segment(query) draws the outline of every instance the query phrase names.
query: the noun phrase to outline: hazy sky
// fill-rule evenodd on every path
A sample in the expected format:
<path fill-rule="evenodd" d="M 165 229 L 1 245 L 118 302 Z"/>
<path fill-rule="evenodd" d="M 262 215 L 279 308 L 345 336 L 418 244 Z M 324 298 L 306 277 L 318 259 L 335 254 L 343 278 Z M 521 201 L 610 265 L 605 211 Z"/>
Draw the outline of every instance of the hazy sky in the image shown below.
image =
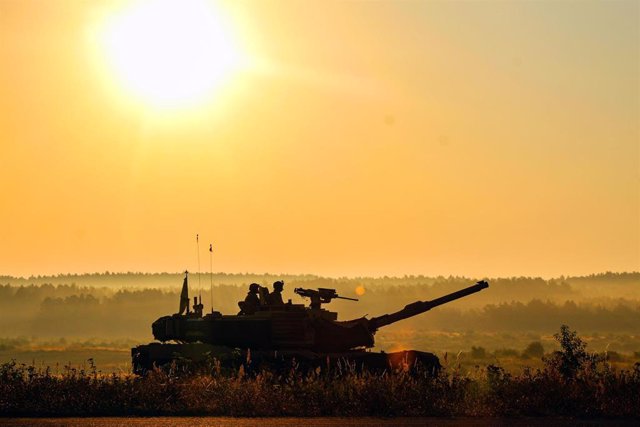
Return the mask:
<path fill-rule="evenodd" d="M 215 14 L 242 63 L 197 104 L 166 109 L 139 98 L 116 77 L 97 35 L 115 13 L 127 14 L 131 4 L 110 2 L 0 0 L 0 274 L 20 275 L 104 271 L 176 271 L 197 268 L 195 234 L 200 233 L 202 271 L 209 271 L 208 242 L 214 242 L 214 271 L 315 273 L 334 276 L 428 274 L 488 276 L 582 274 L 640 269 L 640 5 L 639 1 L 579 2 L 473 2 L 381 1 L 375 2 L 245 1 L 214 5 Z M 166 34 L 179 36 L 184 27 L 168 25 Z M 167 66 L 179 61 L 167 54 Z"/>

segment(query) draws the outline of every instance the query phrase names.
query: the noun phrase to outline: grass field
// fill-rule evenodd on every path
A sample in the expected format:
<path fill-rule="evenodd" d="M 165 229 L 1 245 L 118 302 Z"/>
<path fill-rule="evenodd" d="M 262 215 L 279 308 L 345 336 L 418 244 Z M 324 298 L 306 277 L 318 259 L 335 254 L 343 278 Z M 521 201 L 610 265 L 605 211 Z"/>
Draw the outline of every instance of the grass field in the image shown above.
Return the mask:
<path fill-rule="evenodd" d="M 280 416 L 518 416 L 560 416 L 640 418 L 640 362 L 622 369 L 612 364 L 605 355 L 587 351 L 586 343 L 573 331 L 564 325 L 555 337 L 561 349 L 543 357 L 538 368 L 523 368 L 520 372 L 512 373 L 495 364 L 484 365 L 481 359 L 473 369 L 464 368 L 458 360 L 444 359 L 444 369 L 436 376 L 420 369 L 378 373 L 359 372 L 352 367 L 344 365 L 304 372 L 294 367 L 283 373 L 267 371 L 241 367 L 238 371 L 222 373 L 215 363 L 196 372 L 169 369 L 155 371 L 143 377 L 122 373 L 103 374 L 90 360 L 83 368 L 65 366 L 54 372 L 51 368 L 9 363 L 0 366 L 0 416 L 122 416 L 145 415 Z"/>
<path fill-rule="evenodd" d="M 457 367 L 465 372 L 471 372 L 483 366 L 495 364 L 512 373 L 520 372 L 524 367 L 537 368 L 542 367 L 542 356 L 559 349 L 559 345 L 552 335 L 544 336 L 529 333 L 517 334 L 415 332 L 411 331 L 389 332 L 380 331 L 377 337 L 378 344 L 374 350 L 396 351 L 410 349 L 414 349 L 434 352 L 444 364 Z M 52 340 L 20 339 L 0 339 L 0 363 L 14 361 L 20 364 L 32 365 L 41 368 L 48 366 L 56 372 L 67 365 L 81 369 L 87 366 L 87 360 L 91 358 L 103 373 L 128 373 L 131 369 L 130 348 L 148 341 L 120 340 L 109 341 L 99 340 L 68 341 L 64 339 Z M 609 350 L 612 342 L 618 342 L 634 348 L 640 337 L 613 334 L 597 336 L 582 336 L 590 349 L 606 356 L 611 365 L 620 369 L 631 369 L 635 363 L 640 363 L 640 352 L 620 352 Z M 527 348 L 533 343 L 541 343 L 542 353 L 527 354 Z"/>

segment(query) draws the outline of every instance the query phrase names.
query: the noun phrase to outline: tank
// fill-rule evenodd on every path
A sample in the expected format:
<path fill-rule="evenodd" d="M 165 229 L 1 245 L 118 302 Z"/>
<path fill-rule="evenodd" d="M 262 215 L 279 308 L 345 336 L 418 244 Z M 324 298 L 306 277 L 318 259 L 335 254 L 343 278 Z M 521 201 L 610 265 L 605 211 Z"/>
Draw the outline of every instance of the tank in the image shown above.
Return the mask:
<path fill-rule="evenodd" d="M 414 350 L 391 353 L 371 351 L 375 344 L 375 334 L 379 329 L 407 318 L 419 315 L 436 307 L 476 293 L 489 286 L 485 280 L 463 289 L 430 301 L 418 301 L 407 305 L 399 311 L 370 318 L 363 317 L 344 321 L 338 320 L 338 314 L 322 307 L 335 299 L 358 300 L 338 295 L 334 289 L 293 289 L 297 295 L 310 299 L 310 305 L 283 303 L 280 295 L 269 294 L 267 289 L 252 283 L 247 299 L 238 303 L 241 312 L 234 315 L 224 315 L 216 311 L 204 315 L 202 300 L 194 297 L 193 310 L 189 310 L 188 275 L 185 271 L 178 313 L 157 319 L 152 325 L 152 333 L 157 342 L 132 348 L 132 365 L 134 373 L 142 374 L 156 367 L 178 362 L 195 363 L 215 359 L 224 366 L 234 367 L 250 362 L 254 367 L 264 363 L 273 365 L 294 359 L 299 363 L 311 366 L 341 361 L 346 361 L 358 367 L 364 367 L 372 370 L 412 366 L 419 364 L 436 371 L 440 366 L 438 358 L 430 353 Z"/>

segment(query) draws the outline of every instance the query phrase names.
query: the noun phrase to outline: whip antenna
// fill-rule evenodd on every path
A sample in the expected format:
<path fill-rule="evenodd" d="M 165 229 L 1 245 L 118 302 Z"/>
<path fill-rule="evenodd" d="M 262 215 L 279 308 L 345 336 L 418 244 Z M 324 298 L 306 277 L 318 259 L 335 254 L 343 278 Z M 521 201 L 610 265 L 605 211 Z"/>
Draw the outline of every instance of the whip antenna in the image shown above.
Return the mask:
<path fill-rule="evenodd" d="M 210 290 L 211 310 L 213 314 L 213 282 L 212 263 L 212 255 L 213 251 L 212 248 L 212 244 L 210 243 L 209 251 L 210 255 Z"/>
<path fill-rule="evenodd" d="M 196 235 L 197 249 L 198 271 L 198 285 L 200 301 L 201 301 L 201 289 L 202 291 L 201 285 L 200 272 L 201 270 L 200 265 L 200 261 L 199 242 L 199 234 Z"/>

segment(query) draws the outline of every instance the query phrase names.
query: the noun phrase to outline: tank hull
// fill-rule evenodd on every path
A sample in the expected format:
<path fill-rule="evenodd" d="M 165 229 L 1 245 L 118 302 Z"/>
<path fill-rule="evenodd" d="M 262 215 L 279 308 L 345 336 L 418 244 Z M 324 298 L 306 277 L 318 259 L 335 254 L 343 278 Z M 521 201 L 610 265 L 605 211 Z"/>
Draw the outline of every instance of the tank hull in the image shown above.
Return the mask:
<path fill-rule="evenodd" d="M 203 343 L 231 348 L 250 348 L 254 350 L 270 350 L 279 351 L 304 349 L 320 353 L 342 352 L 361 347 L 369 348 L 374 346 L 374 338 L 367 325 L 367 320 L 363 318 L 346 321 L 337 321 L 336 313 L 320 310 L 309 310 L 300 305 L 292 305 L 263 310 L 250 315 L 209 315 L 202 317 L 175 315 L 161 317 L 152 324 L 152 331 L 155 339 L 161 342 Z"/>
<path fill-rule="evenodd" d="M 288 370 L 294 367 L 302 371 L 317 368 L 339 370 L 345 372 L 366 370 L 372 372 L 394 371 L 398 370 L 409 371 L 419 370 L 435 376 L 441 367 L 437 357 L 432 353 L 410 350 L 389 353 L 364 351 L 357 350 L 337 353 L 316 353 L 305 349 L 284 351 L 242 350 L 203 343 L 171 344 L 152 343 L 132 348 L 132 366 L 134 374 L 143 375 L 156 368 L 164 369 L 169 368 L 188 371 L 201 370 L 215 370 L 234 373 L 242 366 L 245 372 L 259 371 L 265 369 L 276 371 Z"/>

